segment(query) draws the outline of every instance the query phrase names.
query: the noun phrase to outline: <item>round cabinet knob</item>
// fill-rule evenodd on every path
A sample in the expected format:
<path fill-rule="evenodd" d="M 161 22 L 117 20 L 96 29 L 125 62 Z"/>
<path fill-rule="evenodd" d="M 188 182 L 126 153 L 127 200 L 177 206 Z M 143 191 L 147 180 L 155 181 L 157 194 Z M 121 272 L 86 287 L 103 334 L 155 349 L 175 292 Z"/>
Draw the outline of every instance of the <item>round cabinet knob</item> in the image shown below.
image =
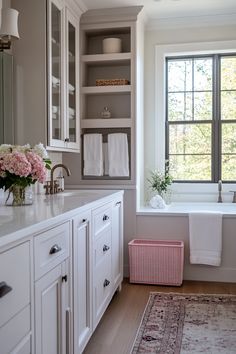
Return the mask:
<path fill-rule="evenodd" d="M 103 284 L 104 288 L 108 286 L 110 283 L 110 281 L 106 279 L 105 279 Z"/>
<path fill-rule="evenodd" d="M 105 252 L 109 250 L 111 248 L 109 246 L 105 245 L 103 247 L 103 252 Z"/>
<path fill-rule="evenodd" d="M 109 219 L 109 216 L 105 214 L 103 217 L 103 221 L 105 221 Z"/>

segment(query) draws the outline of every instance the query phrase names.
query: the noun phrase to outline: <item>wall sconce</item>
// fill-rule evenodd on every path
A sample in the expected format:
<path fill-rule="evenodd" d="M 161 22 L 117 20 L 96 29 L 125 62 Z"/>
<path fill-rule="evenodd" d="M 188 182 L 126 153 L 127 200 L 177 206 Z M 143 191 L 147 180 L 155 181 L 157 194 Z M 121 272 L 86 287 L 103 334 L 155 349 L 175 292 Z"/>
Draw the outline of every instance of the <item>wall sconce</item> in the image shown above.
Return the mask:
<path fill-rule="evenodd" d="M 19 13 L 17 10 L 9 8 L 2 8 L 0 12 L 1 14 L 0 38 L 0 51 L 2 51 L 6 49 L 10 49 L 12 39 L 19 39 L 18 26 L 18 17 Z"/>

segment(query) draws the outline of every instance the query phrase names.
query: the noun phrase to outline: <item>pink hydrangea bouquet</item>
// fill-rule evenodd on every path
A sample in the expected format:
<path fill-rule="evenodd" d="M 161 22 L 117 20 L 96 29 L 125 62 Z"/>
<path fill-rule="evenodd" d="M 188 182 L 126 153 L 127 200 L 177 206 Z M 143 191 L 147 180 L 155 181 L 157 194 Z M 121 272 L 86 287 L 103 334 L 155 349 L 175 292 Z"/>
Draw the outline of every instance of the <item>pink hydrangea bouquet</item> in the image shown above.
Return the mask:
<path fill-rule="evenodd" d="M 11 145 L 6 144 L 0 145 L 0 188 L 2 188 L 6 191 L 13 192 L 15 186 L 20 187 L 24 189 L 37 181 L 41 183 L 45 182 L 47 173 L 47 169 L 51 169 L 51 162 L 44 147 L 41 143 L 32 147 L 28 144 L 23 146 Z"/>

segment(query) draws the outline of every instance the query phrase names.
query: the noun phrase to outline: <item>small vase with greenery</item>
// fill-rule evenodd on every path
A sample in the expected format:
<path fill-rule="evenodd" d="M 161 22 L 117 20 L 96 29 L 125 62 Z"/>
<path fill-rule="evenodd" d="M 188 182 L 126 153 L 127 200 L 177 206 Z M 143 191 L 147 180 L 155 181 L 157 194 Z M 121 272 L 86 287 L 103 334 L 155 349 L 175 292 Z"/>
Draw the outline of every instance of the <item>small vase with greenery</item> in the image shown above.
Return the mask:
<path fill-rule="evenodd" d="M 152 191 L 154 191 L 158 193 L 166 202 L 168 205 L 170 202 L 170 187 L 172 183 L 173 179 L 170 174 L 169 171 L 169 162 L 170 161 L 166 160 L 164 173 L 160 172 L 156 170 L 152 171 L 151 174 L 150 178 L 147 179 L 150 185 Z"/>

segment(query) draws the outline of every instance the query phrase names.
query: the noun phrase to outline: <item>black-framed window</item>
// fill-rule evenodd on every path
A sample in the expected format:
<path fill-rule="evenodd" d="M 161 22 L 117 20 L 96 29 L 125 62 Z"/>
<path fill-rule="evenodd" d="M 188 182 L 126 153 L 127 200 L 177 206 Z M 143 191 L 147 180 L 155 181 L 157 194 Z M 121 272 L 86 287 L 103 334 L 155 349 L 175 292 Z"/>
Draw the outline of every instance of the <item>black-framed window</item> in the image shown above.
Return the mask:
<path fill-rule="evenodd" d="M 198 182 L 216 182 L 221 179 L 230 182 L 236 182 L 236 53 L 232 54 L 219 54 L 200 56 L 170 57 L 166 58 L 166 157 L 170 162 L 170 171 L 175 181 Z"/>

